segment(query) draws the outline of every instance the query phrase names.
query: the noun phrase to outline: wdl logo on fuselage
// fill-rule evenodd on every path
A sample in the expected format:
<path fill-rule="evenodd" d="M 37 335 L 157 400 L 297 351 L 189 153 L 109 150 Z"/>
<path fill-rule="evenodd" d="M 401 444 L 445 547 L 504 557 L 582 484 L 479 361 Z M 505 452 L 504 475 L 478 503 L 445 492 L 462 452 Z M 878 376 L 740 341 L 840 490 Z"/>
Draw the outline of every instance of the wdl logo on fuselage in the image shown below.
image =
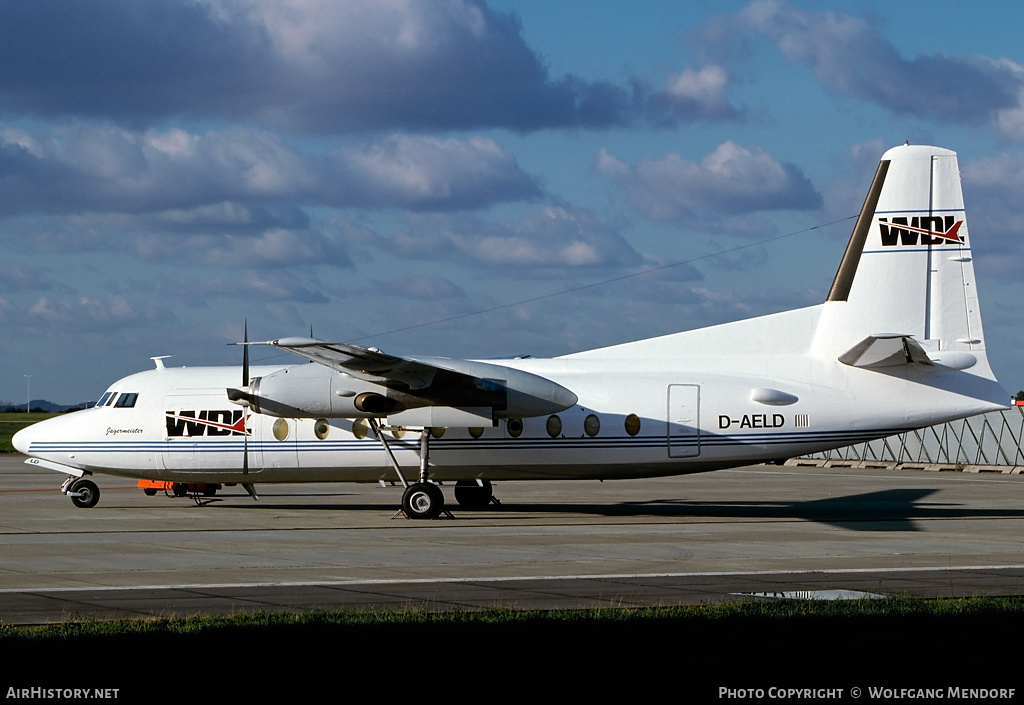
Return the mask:
<path fill-rule="evenodd" d="M 198 436 L 220 436 L 243 435 L 247 433 L 242 409 L 234 410 L 200 410 L 197 415 L 194 410 L 184 410 L 177 413 L 170 411 L 165 412 L 167 437 Z"/>
<path fill-rule="evenodd" d="M 886 218 L 879 218 L 878 222 L 882 246 L 953 245 L 965 245 L 964 238 L 959 231 L 964 222 L 951 215 L 933 216 L 894 217 L 890 220 Z"/>

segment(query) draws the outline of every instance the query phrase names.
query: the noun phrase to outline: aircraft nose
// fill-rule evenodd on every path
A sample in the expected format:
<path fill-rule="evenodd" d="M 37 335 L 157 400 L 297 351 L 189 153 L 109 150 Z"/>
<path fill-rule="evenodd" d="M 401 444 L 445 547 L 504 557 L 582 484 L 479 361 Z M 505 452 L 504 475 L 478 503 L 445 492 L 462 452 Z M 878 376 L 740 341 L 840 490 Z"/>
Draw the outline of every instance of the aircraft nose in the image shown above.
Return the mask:
<path fill-rule="evenodd" d="M 16 450 L 23 454 L 28 454 L 28 450 L 32 440 L 32 437 L 35 435 L 33 431 L 34 423 L 33 425 L 25 428 L 15 433 L 12 439 L 12 443 Z"/>

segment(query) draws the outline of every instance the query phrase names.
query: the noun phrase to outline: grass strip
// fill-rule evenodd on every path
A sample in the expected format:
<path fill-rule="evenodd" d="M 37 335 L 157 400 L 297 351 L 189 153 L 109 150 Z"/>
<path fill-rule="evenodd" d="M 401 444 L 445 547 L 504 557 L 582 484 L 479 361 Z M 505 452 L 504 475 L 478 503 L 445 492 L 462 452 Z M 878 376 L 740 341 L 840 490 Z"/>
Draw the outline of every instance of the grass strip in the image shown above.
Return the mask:
<path fill-rule="evenodd" d="M 653 608 L 538 611 L 503 609 L 472 611 L 346 611 L 258 612 L 188 618 L 114 621 L 70 620 L 60 624 L 29 627 L 0 625 L 0 663 L 23 663 L 21 675 L 52 676 L 53 658 L 68 654 L 89 656 L 91 677 L 126 684 L 147 682 L 158 673 L 243 667 L 261 684 L 296 682 L 297 674 L 307 683 L 373 673 L 376 678 L 394 666 L 403 679 L 415 664 L 455 665 L 464 683 L 514 679 L 518 682 L 634 683 L 681 678 L 687 683 L 832 683 L 869 673 L 874 683 L 894 682 L 907 677 L 954 678 L 959 685 L 984 676 L 992 683 L 1006 655 L 999 655 L 999 635 L 1016 634 L 1024 624 L 1024 597 L 982 597 L 951 599 L 896 597 L 877 600 L 750 600 L 714 605 Z"/>
<path fill-rule="evenodd" d="M 40 412 L 25 413 L 13 412 L 2 412 L 0 416 L 0 453 L 9 453 L 15 451 L 12 442 L 13 435 L 18 431 L 32 424 L 57 415 L 52 413 Z"/>

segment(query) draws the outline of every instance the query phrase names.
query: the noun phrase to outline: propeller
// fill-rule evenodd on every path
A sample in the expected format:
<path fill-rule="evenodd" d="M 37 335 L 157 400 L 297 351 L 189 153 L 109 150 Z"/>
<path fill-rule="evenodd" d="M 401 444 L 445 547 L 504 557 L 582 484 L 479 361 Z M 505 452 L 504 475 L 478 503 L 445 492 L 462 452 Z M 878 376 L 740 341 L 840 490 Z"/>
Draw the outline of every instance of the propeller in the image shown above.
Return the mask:
<path fill-rule="evenodd" d="M 249 353 L 247 329 L 247 319 L 244 319 L 243 350 L 242 379 L 242 388 L 248 390 L 250 382 L 249 377 Z M 249 467 L 248 444 L 248 432 L 245 426 L 245 421 L 247 414 L 249 405 L 247 403 L 243 408 L 243 445 L 244 449 L 243 462 L 243 475 L 247 475 Z"/>
<path fill-rule="evenodd" d="M 237 389 L 233 388 L 226 389 L 228 398 L 231 402 L 247 408 L 255 405 L 258 413 L 258 404 L 255 404 L 255 398 L 250 387 L 248 335 L 247 334 L 247 318 L 244 324 L 244 342 L 240 343 L 228 343 L 228 345 L 239 345 L 243 347 L 242 380 L 241 387 Z"/>
<path fill-rule="evenodd" d="M 232 429 L 243 434 L 243 458 L 242 471 L 243 477 L 247 476 L 249 471 L 249 461 L 248 444 L 249 432 L 247 428 L 247 422 L 250 417 L 249 411 L 255 398 L 250 386 L 249 351 L 247 319 L 244 319 L 243 334 L 243 343 L 229 343 L 229 345 L 243 345 L 242 378 L 241 389 L 230 388 L 226 389 L 228 400 L 243 407 L 243 416 Z M 241 484 L 254 500 L 259 500 L 252 482 L 243 482 Z"/>
<path fill-rule="evenodd" d="M 243 388 L 248 388 L 249 384 L 249 354 L 247 330 L 247 318 L 244 322 L 243 349 L 242 385 Z"/>
<path fill-rule="evenodd" d="M 246 423 L 248 419 L 248 410 L 252 407 L 253 396 L 250 388 L 249 355 L 247 324 L 247 319 L 245 319 L 244 326 L 243 343 L 229 343 L 229 345 L 242 345 L 243 349 L 242 376 L 242 383 L 239 389 L 230 388 L 226 389 L 228 400 L 243 407 L 243 416 L 235 425 L 234 431 L 242 432 L 244 449 L 243 466 L 243 475 L 248 474 L 249 463 L 248 448 L 248 438 L 249 434 L 246 427 Z"/>

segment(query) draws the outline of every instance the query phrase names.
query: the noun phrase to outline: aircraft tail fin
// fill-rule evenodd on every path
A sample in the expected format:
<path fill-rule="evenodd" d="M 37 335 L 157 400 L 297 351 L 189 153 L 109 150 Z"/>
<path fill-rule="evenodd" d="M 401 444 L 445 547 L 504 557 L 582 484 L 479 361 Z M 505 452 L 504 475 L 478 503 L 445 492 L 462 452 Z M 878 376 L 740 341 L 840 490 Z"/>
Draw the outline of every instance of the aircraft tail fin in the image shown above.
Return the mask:
<path fill-rule="evenodd" d="M 956 153 L 937 147 L 904 145 L 884 153 L 830 291 L 815 338 L 815 348 L 820 354 L 833 355 L 846 365 L 877 368 L 901 364 L 919 364 L 966 369 L 994 380 L 988 367 L 975 278 Z"/>

